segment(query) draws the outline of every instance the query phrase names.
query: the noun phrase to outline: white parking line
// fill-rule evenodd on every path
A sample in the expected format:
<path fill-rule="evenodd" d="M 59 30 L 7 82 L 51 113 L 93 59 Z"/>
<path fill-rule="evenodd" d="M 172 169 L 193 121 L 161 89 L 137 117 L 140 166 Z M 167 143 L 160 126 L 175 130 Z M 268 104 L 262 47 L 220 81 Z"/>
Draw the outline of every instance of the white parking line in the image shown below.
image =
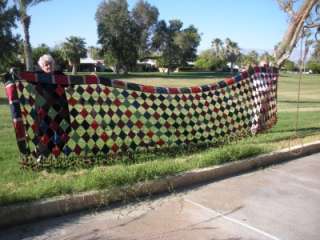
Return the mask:
<path fill-rule="evenodd" d="M 185 201 L 205 210 L 221 217 L 229 221 L 234 223 L 251 230 L 256 232 L 269 238 L 275 240 L 281 240 L 275 236 L 272 235 L 254 227 L 240 221 L 230 217 L 224 215 L 212 209 L 206 207 L 189 199 L 185 199 Z"/>

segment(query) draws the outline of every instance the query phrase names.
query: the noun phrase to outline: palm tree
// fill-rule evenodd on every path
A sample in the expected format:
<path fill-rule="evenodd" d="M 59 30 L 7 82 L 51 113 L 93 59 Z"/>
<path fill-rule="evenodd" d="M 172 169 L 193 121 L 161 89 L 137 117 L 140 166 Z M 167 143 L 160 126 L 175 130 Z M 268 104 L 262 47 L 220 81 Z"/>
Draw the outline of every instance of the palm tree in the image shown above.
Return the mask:
<path fill-rule="evenodd" d="M 305 71 L 305 65 L 306 59 L 308 55 L 310 48 L 315 42 L 312 38 L 311 40 L 312 34 L 312 33 L 310 29 L 306 28 L 307 29 L 304 29 L 302 33 L 302 37 L 304 42 L 304 48 L 302 53 L 301 54 L 299 61 L 300 71 L 301 69 L 304 73 Z M 320 4 L 320 1 L 319 2 Z M 320 5 L 319 6 L 320 8 Z"/>
<path fill-rule="evenodd" d="M 216 38 L 212 41 L 211 45 L 214 51 L 218 57 L 221 57 L 222 56 L 223 48 L 223 43 L 221 39 L 217 38 Z"/>
<path fill-rule="evenodd" d="M 275 60 L 273 56 L 266 51 L 264 53 L 263 52 L 259 58 L 260 62 L 263 61 L 267 62 L 268 64 L 272 66 L 275 65 Z"/>
<path fill-rule="evenodd" d="M 317 40 L 314 44 L 314 51 L 312 55 L 313 57 L 320 60 L 320 40 Z"/>
<path fill-rule="evenodd" d="M 7 6 L 9 0 L 2 0 L 0 3 L 0 42 L 1 46 L 0 57 L 0 72 L 4 72 L 8 70 L 17 59 L 16 56 L 18 52 L 18 46 L 20 41 L 18 35 L 14 34 L 13 29 L 17 27 L 15 23 L 17 16 L 17 12 L 15 7 Z"/>
<path fill-rule="evenodd" d="M 240 49 L 237 43 L 232 41 L 228 38 L 225 41 L 225 56 L 228 62 L 230 62 L 231 66 L 230 65 L 231 71 L 232 72 L 233 72 L 233 68 L 236 61 L 237 61 L 240 56 Z"/>
<path fill-rule="evenodd" d="M 69 63 L 72 67 L 72 74 L 76 74 L 78 66 L 79 66 L 80 62 L 80 58 L 83 58 L 87 56 L 87 51 L 85 46 L 86 44 L 85 40 L 82 38 L 74 36 L 70 36 L 69 38 L 66 38 L 67 41 L 63 43 L 62 48 L 63 53 L 64 57 Z"/>
<path fill-rule="evenodd" d="M 32 51 L 31 47 L 29 29 L 31 21 L 31 17 L 27 12 L 28 8 L 48 0 L 14 0 L 15 3 L 19 12 L 19 18 L 24 34 L 24 42 L 23 40 L 25 58 L 26 64 L 26 69 L 27 71 L 31 71 L 33 70 Z"/>
<path fill-rule="evenodd" d="M 257 65 L 258 63 L 259 54 L 255 51 L 253 50 L 251 51 L 246 54 L 242 54 L 240 59 L 242 67 L 248 68 L 248 67 L 253 65 Z"/>

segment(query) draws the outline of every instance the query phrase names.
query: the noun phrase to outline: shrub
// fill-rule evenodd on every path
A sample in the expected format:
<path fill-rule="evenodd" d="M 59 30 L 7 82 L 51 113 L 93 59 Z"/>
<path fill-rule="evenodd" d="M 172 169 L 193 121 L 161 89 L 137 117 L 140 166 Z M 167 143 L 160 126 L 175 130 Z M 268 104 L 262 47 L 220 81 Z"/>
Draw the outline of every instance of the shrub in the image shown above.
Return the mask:
<path fill-rule="evenodd" d="M 307 66 L 308 69 L 312 71 L 312 73 L 320 73 L 320 61 L 314 60 L 316 59 L 310 59 L 312 60 L 308 61 Z"/>

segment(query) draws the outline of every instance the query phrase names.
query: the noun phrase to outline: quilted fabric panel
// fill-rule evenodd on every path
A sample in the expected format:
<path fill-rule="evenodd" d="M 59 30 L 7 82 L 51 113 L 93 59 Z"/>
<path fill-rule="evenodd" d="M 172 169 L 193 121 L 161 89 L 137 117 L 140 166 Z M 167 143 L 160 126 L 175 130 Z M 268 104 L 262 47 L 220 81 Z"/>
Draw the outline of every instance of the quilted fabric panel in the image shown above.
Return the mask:
<path fill-rule="evenodd" d="M 39 74 L 27 72 L 21 74 L 14 80 L 7 82 L 6 86 L 19 148 L 23 161 L 34 162 L 44 159 L 73 158 L 84 159 L 97 156 L 108 158 L 108 156 L 148 149 L 177 146 L 190 144 L 222 142 L 225 138 L 241 136 L 245 133 L 255 134 L 271 127 L 276 123 L 277 103 L 277 85 L 278 73 L 276 68 L 256 68 L 248 72 L 244 72 L 234 77 L 214 84 L 188 88 L 170 88 L 147 86 L 94 76 L 72 76 Z"/>

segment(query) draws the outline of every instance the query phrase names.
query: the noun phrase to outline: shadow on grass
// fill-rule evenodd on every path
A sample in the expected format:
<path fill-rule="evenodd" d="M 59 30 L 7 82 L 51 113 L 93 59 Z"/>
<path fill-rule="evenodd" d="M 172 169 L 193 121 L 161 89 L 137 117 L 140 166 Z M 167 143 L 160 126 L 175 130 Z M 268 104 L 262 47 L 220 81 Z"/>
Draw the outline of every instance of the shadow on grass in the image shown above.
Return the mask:
<path fill-rule="evenodd" d="M 280 73 L 280 77 L 283 78 L 291 78 L 292 76 L 286 74 Z"/>
<path fill-rule="evenodd" d="M 3 97 L 0 97 L 0 105 L 8 105 L 8 99 Z"/>

